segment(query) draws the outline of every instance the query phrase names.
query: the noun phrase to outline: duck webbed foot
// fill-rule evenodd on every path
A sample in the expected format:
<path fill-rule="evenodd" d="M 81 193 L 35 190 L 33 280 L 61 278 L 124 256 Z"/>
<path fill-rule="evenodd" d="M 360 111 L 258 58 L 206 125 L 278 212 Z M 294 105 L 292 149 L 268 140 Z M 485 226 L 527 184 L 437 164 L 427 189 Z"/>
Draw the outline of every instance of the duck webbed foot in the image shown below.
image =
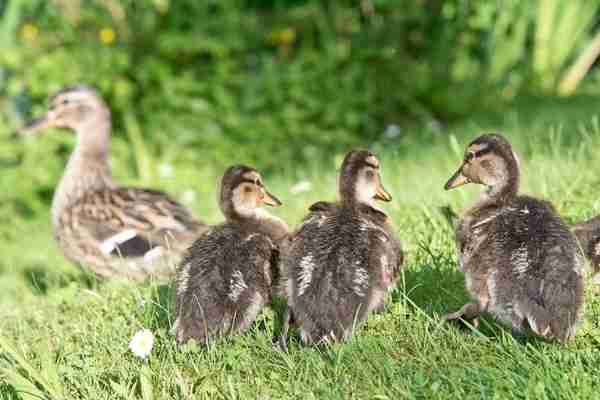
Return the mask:
<path fill-rule="evenodd" d="M 479 325 L 479 319 L 478 317 L 481 312 L 480 308 L 478 303 L 467 303 L 459 310 L 453 313 L 446 314 L 441 318 L 445 321 L 454 321 L 462 319 L 471 322 L 473 326 L 477 328 Z"/>

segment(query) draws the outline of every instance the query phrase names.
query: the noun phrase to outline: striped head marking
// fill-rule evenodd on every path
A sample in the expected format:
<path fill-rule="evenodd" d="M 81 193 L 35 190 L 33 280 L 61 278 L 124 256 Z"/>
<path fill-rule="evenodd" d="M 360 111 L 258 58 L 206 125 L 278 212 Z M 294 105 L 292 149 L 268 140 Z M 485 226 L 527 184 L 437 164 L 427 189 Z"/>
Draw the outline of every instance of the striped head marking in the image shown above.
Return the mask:
<path fill-rule="evenodd" d="M 354 150 L 347 154 L 342 165 L 339 182 L 339 190 L 342 201 L 352 201 L 367 204 L 373 206 L 376 200 L 391 201 L 392 197 L 384 187 L 382 183 L 380 171 L 380 162 L 374 154 L 366 150 Z"/>
<path fill-rule="evenodd" d="M 475 183 L 484 185 L 493 188 L 504 186 L 510 183 L 516 186 L 519 173 L 518 169 L 519 165 L 516 155 L 508 141 L 503 136 L 495 134 L 487 134 L 479 137 L 472 142 L 467 146 L 462 164 L 456 172 L 448 181 L 445 186 L 446 191 L 468 183 Z"/>
<path fill-rule="evenodd" d="M 226 217 L 238 216 L 247 217 L 255 215 L 256 209 L 265 204 L 271 206 L 278 206 L 282 204 L 279 200 L 266 189 L 260 175 L 256 169 L 242 165 L 229 167 L 225 173 L 221 181 L 220 205 L 222 210 Z"/>
<path fill-rule="evenodd" d="M 109 118 L 109 112 L 108 108 L 96 90 L 90 86 L 82 85 L 77 85 L 64 88 L 49 98 L 49 103 L 47 112 L 41 116 L 34 119 L 28 123 L 19 133 L 26 134 L 36 133 L 50 127 L 65 128 L 76 130 L 90 121 L 95 121 L 98 117 L 105 118 Z"/>

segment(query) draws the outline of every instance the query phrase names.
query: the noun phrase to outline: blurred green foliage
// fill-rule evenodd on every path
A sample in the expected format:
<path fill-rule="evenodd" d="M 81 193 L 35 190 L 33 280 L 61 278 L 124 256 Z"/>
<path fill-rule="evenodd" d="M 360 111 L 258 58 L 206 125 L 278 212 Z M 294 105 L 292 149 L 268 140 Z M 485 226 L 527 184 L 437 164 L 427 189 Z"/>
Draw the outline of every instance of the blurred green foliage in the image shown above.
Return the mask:
<path fill-rule="evenodd" d="M 164 161 L 176 166 L 189 165 L 217 170 L 234 161 L 257 164 L 263 171 L 272 171 L 298 163 L 327 158 L 354 145 L 401 145 L 405 126 L 425 126 L 437 131 L 451 122 L 477 113 L 498 110 L 521 95 L 553 94 L 563 72 L 587 44 L 597 22 L 597 2 L 546 0 L 531 1 L 405 0 L 318 1 L 309 0 L 0 0 L 0 134 L 7 138 L 28 117 L 41 111 L 48 95 L 66 85 L 81 82 L 98 86 L 113 110 L 113 155 L 147 183 L 156 178 L 156 163 Z M 16 192 L 0 194 L 0 201 L 22 214 L 46 206 L 74 140 L 68 135 L 49 135 L 30 145 L 8 141 L 0 147 L 2 182 L 18 184 L 36 196 L 25 200 Z"/>

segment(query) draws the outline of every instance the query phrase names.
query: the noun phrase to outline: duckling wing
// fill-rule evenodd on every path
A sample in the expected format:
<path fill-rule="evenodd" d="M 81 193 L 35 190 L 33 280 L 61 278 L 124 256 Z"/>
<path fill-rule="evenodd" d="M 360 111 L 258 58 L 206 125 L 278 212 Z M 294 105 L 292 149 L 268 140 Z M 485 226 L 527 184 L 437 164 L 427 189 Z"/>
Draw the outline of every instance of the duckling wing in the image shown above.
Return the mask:
<path fill-rule="evenodd" d="M 192 216 L 190 212 L 163 192 L 136 188 L 124 188 L 120 189 L 107 189 L 93 192 L 84 196 L 69 209 L 62 217 L 61 224 L 68 226 L 70 232 L 81 239 L 95 244 L 103 256 L 135 257 L 148 256 L 151 251 L 159 246 L 167 250 L 181 248 L 182 242 L 189 244 L 203 226 Z"/>
<path fill-rule="evenodd" d="M 323 201 L 319 201 L 315 203 L 314 203 L 309 207 L 309 211 L 314 212 L 330 212 L 335 211 L 337 207 L 337 203 Z"/>
<path fill-rule="evenodd" d="M 178 341 L 183 342 L 192 337 L 202 340 L 214 334 L 223 334 L 233 331 L 246 329 L 254 320 L 264 305 L 270 301 L 274 255 L 276 248 L 271 240 L 265 235 L 253 232 L 242 232 L 227 224 L 212 228 L 204 234 L 191 246 L 178 269 L 175 280 L 177 318 L 174 328 Z"/>

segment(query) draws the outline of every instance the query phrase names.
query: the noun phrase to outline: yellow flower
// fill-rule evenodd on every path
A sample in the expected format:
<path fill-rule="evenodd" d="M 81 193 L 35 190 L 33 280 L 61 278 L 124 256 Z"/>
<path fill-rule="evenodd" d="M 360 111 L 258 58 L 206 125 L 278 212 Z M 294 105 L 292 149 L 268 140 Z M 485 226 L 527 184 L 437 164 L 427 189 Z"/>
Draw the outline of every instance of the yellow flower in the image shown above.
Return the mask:
<path fill-rule="evenodd" d="M 280 31 L 279 36 L 280 43 L 284 45 L 289 45 L 295 40 L 296 34 L 295 30 L 291 28 L 287 28 Z"/>
<path fill-rule="evenodd" d="M 296 31 L 292 28 L 283 28 L 285 29 L 276 30 L 269 33 L 268 38 L 269 44 L 277 46 L 282 46 L 286 47 L 291 45 L 294 41 L 296 37 Z"/>
<path fill-rule="evenodd" d="M 109 28 L 102 28 L 99 33 L 99 37 L 102 43 L 107 44 L 107 45 L 112 43 L 115 39 L 115 33 L 113 29 Z"/>
<path fill-rule="evenodd" d="M 23 38 L 28 41 L 33 41 L 37 38 L 39 30 L 36 26 L 29 23 L 27 23 L 23 25 L 21 32 Z"/>

